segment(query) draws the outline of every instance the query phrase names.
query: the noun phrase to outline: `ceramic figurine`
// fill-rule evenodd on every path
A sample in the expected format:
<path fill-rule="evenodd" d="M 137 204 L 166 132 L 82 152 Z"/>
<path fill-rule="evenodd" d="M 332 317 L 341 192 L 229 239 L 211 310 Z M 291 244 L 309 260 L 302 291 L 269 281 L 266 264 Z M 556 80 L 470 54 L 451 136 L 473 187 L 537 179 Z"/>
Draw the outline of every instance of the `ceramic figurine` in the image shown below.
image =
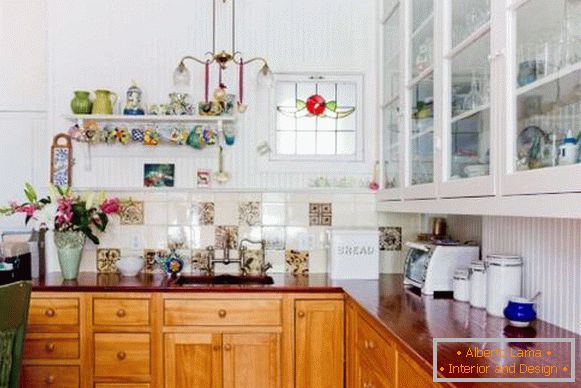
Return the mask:
<path fill-rule="evenodd" d="M 170 93 L 169 95 L 170 99 L 170 103 L 168 107 L 170 109 L 165 114 L 176 115 L 188 115 L 192 113 L 192 106 L 189 100 L 189 94 L 185 93 Z"/>
<path fill-rule="evenodd" d="M 167 257 L 158 257 L 157 260 L 161 267 L 170 277 L 174 277 L 179 276 L 180 272 L 184 269 L 184 261 L 182 257 L 177 254 L 175 249 L 172 249 L 170 253 Z"/>
<path fill-rule="evenodd" d="M 142 101 L 142 91 L 137 85 L 134 80 L 131 87 L 128 90 L 126 94 L 127 96 L 127 100 L 126 105 L 123 111 L 124 115 L 144 115 L 145 113 L 141 103 Z"/>
<path fill-rule="evenodd" d="M 90 98 L 90 92 L 84 91 L 79 90 L 74 92 L 74 97 L 71 102 L 71 109 L 74 114 L 91 114 L 93 103 Z"/>
<path fill-rule="evenodd" d="M 99 89 L 95 91 L 96 98 L 94 100 L 91 113 L 94 114 L 103 114 L 105 115 L 113 113 L 113 107 L 116 103 L 118 98 L 117 94 L 108 90 Z"/>

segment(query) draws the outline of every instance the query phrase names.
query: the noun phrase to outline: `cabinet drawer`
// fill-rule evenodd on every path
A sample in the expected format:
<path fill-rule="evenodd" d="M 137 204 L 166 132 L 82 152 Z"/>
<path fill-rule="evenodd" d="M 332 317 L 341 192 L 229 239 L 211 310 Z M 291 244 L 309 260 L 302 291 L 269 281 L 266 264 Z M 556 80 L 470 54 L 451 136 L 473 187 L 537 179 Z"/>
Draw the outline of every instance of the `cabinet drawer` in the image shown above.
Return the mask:
<path fill-rule="evenodd" d="M 95 365 L 95 377 L 148 377 L 150 374 L 150 334 L 104 333 L 94 333 Z"/>
<path fill-rule="evenodd" d="M 404 356 L 400 353 L 398 353 L 398 387 L 404 388 L 427 387 L 425 388 L 434 387 L 440 387 L 440 385 L 433 382 L 432 377 L 427 371 L 422 370 L 420 366 L 413 361 L 408 359 L 408 357 Z"/>
<path fill-rule="evenodd" d="M 281 304 L 280 300 L 252 300 L 248 299 L 244 300 L 223 300 L 219 299 L 211 300 L 197 300 L 170 299 L 165 300 L 164 311 L 164 324 L 168 326 L 182 326 L 205 325 L 221 326 L 222 325 L 249 325 L 253 326 L 268 325 L 275 326 L 281 324 Z"/>
<path fill-rule="evenodd" d="M 21 381 L 22 387 L 49 388 L 76 388 L 80 386 L 80 378 L 79 367 L 75 366 L 24 366 L 22 370 Z"/>
<path fill-rule="evenodd" d="M 79 300 L 75 298 L 63 299 L 33 298 L 30 303 L 29 322 L 30 326 L 68 325 L 79 325 Z"/>
<path fill-rule="evenodd" d="M 369 365 L 365 362 L 361 362 L 359 366 L 358 373 L 358 384 L 355 388 L 396 388 L 395 381 L 390 381 L 374 366 Z"/>
<path fill-rule="evenodd" d="M 94 388 L 150 388 L 150 384 L 144 383 L 113 383 L 97 383 Z"/>
<path fill-rule="evenodd" d="M 136 325 L 147 326 L 150 322 L 150 304 L 149 299 L 94 299 L 93 304 L 93 319 L 94 325 Z"/>
<path fill-rule="evenodd" d="M 79 359 L 79 343 L 78 334 L 65 335 L 49 334 L 41 334 L 31 333 L 26 336 L 24 348 L 24 358 L 28 360 L 39 359 Z"/>
<path fill-rule="evenodd" d="M 356 342 L 358 353 L 364 362 L 376 368 L 389 381 L 395 382 L 396 376 L 396 353 L 395 348 L 381 337 L 374 328 L 363 319 L 358 318 Z"/>

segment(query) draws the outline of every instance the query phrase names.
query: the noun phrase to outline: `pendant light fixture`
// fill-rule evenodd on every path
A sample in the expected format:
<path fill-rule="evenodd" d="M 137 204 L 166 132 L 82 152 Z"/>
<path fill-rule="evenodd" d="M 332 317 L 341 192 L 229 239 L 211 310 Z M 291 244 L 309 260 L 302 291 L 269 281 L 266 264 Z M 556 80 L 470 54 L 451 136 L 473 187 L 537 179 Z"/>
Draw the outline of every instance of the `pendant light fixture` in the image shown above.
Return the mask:
<path fill-rule="evenodd" d="M 205 66 L 205 98 L 207 102 L 210 94 L 208 93 L 210 66 L 217 64 L 219 67 L 220 79 L 220 83 L 219 87 L 222 87 L 221 83 L 222 73 L 232 64 L 239 66 L 238 105 L 238 110 L 241 114 L 246 110 L 246 106 L 243 101 L 244 95 L 244 72 L 245 66 L 254 62 L 261 62 L 263 66 L 260 70 L 258 80 L 259 84 L 267 87 L 271 87 L 273 83 L 273 74 L 265 58 L 261 57 L 256 57 L 246 60 L 243 56 L 241 52 L 236 50 L 236 11 L 235 0 L 212 0 L 213 4 L 212 15 L 213 13 L 212 50 L 205 53 L 205 58 L 200 58 L 188 55 L 183 57 L 178 64 L 174 72 L 173 77 L 174 84 L 178 89 L 189 88 L 191 81 L 191 74 L 184 62 L 190 60 Z M 224 50 L 218 52 L 216 48 L 217 17 L 216 16 L 218 3 L 226 3 L 232 1 L 232 45 L 230 53 Z"/>

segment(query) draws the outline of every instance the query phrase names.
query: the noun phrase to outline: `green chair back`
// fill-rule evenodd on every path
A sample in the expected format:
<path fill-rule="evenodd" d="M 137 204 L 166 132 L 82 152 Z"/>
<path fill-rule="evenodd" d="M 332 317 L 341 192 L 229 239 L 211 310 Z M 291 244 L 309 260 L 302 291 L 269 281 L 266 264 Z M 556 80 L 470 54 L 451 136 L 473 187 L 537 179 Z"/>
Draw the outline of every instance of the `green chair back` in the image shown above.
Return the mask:
<path fill-rule="evenodd" d="M 19 388 L 20 373 L 28 315 L 32 285 L 31 281 L 22 281 L 0 286 L 0 388 Z"/>

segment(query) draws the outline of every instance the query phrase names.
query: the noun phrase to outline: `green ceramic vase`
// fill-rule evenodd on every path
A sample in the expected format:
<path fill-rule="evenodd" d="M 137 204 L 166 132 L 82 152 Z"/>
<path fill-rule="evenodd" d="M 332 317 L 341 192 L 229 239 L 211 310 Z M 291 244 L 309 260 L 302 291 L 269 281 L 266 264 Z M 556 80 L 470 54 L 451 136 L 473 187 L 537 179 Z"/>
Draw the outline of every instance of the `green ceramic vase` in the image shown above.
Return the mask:
<path fill-rule="evenodd" d="M 71 102 L 71 108 L 74 114 L 90 114 L 92 110 L 93 104 L 90 98 L 90 92 L 86 91 L 75 91 L 73 100 Z"/>
<path fill-rule="evenodd" d="M 62 274 L 64 280 L 73 280 L 78 277 L 79 269 L 85 242 L 85 236 L 82 232 L 68 231 L 66 232 L 55 232 L 55 244 L 57 249 L 57 253 Z"/>

